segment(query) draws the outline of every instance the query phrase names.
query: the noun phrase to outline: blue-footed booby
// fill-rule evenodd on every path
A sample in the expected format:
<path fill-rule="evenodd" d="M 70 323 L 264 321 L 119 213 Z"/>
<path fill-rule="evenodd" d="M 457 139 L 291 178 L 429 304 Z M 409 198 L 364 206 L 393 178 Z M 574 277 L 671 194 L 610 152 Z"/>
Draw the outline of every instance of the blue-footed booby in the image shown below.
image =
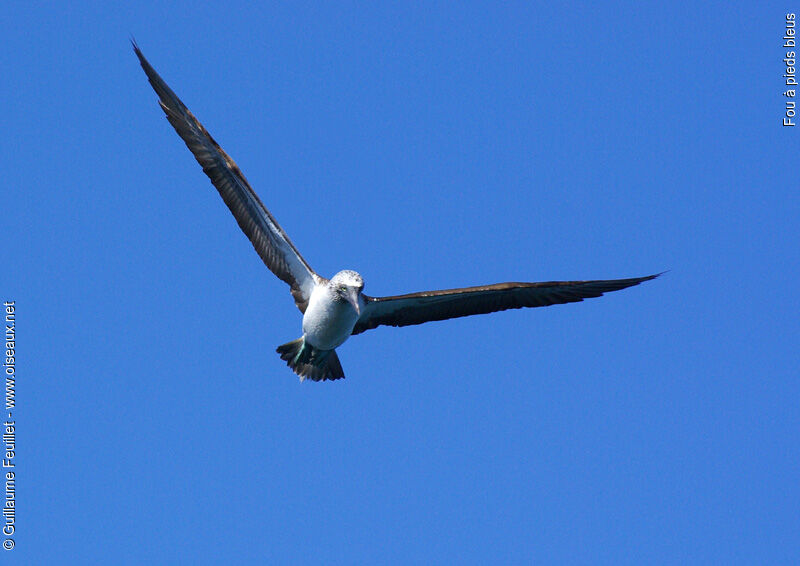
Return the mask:
<path fill-rule="evenodd" d="M 525 307 L 539 307 L 580 301 L 636 285 L 655 278 L 661 274 L 613 280 L 565 281 L 523 283 L 513 282 L 447 290 L 427 291 L 388 297 L 372 297 L 363 293 L 364 283 L 360 275 L 353 270 L 344 270 L 327 279 L 317 274 L 309 265 L 251 187 L 238 167 L 151 66 L 133 41 L 134 50 L 167 118 L 197 160 L 265 264 L 276 276 L 289 285 L 296 305 L 303 314 L 301 338 L 277 347 L 277 353 L 302 380 L 307 378 L 316 381 L 343 379 L 344 373 L 335 350 L 351 336 L 382 325 L 402 326 Z"/>

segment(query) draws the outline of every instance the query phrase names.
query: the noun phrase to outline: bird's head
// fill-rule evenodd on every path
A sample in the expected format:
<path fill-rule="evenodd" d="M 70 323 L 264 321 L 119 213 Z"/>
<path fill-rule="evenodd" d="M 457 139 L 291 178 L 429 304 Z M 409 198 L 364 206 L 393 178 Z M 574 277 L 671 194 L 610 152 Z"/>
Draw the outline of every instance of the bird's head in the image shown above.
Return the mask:
<path fill-rule="evenodd" d="M 363 279 L 357 272 L 350 270 L 343 270 L 334 275 L 329 284 L 335 294 L 351 304 L 359 315 L 360 309 L 359 296 L 363 289 L 364 285 Z"/>

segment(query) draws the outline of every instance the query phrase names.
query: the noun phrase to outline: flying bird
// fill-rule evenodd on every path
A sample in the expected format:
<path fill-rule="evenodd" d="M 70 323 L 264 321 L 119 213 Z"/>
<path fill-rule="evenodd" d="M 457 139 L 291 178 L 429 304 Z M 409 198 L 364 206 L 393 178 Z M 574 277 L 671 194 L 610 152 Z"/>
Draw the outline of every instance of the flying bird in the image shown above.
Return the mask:
<path fill-rule="evenodd" d="M 335 380 L 345 376 L 335 350 L 351 336 L 384 325 L 396 327 L 525 307 L 539 307 L 580 301 L 636 285 L 655 278 L 661 274 L 624 279 L 579 281 L 513 282 L 446 290 L 426 291 L 389 297 L 372 297 L 363 293 L 364 281 L 356 271 L 342 270 L 329 279 L 316 274 L 251 187 L 239 168 L 162 79 L 132 40 L 134 51 L 169 121 L 197 160 L 265 264 L 276 276 L 289 285 L 296 305 L 303 315 L 301 337 L 278 347 L 277 352 L 302 381 L 307 378 L 314 381 Z"/>

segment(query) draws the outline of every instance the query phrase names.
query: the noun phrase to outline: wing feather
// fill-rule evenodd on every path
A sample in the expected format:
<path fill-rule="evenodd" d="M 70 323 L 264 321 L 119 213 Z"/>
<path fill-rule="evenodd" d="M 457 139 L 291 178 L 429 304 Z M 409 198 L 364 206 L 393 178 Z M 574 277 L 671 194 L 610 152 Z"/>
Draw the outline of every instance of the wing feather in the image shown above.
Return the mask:
<path fill-rule="evenodd" d="M 587 298 L 599 297 L 605 293 L 624 289 L 658 277 L 660 273 L 644 277 L 609 280 L 536 282 L 532 283 L 504 283 L 475 287 L 414 293 L 405 295 L 377 298 L 365 296 L 366 304 L 352 334 L 357 334 L 381 325 L 402 326 L 421 324 L 427 322 L 526 307 L 538 307 L 582 301 Z"/>
<path fill-rule="evenodd" d="M 304 312 L 315 283 L 319 278 L 300 254 L 289 238 L 255 193 L 238 167 L 157 73 L 142 54 L 137 45 L 133 43 L 134 50 L 152 86 L 159 98 L 159 103 L 167 118 L 194 156 L 221 196 L 239 225 L 267 267 L 278 277 L 289 285 L 298 308 Z"/>

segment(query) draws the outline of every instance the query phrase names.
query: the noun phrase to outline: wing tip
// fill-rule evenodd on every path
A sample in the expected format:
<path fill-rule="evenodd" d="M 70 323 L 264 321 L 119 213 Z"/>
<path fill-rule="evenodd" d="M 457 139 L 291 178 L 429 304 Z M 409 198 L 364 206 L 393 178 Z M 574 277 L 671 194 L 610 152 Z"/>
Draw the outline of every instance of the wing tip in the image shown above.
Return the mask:
<path fill-rule="evenodd" d="M 663 271 L 640 278 L 641 282 L 649 281 L 652 280 L 656 279 L 665 274 L 670 272 L 671 270 L 668 269 Z"/>
<path fill-rule="evenodd" d="M 144 57 L 133 34 L 130 34 L 129 39 L 129 40 L 134 51 L 134 52 L 140 60 L 140 61 L 144 59 Z"/>
<path fill-rule="evenodd" d="M 608 283 L 612 283 L 616 282 L 624 286 L 612 290 L 620 290 L 631 287 L 636 286 L 642 283 L 653 280 L 658 278 L 670 270 L 666 270 L 661 272 L 645 276 L 624 279 L 612 280 Z M 605 291 L 604 293 L 609 291 Z"/>

